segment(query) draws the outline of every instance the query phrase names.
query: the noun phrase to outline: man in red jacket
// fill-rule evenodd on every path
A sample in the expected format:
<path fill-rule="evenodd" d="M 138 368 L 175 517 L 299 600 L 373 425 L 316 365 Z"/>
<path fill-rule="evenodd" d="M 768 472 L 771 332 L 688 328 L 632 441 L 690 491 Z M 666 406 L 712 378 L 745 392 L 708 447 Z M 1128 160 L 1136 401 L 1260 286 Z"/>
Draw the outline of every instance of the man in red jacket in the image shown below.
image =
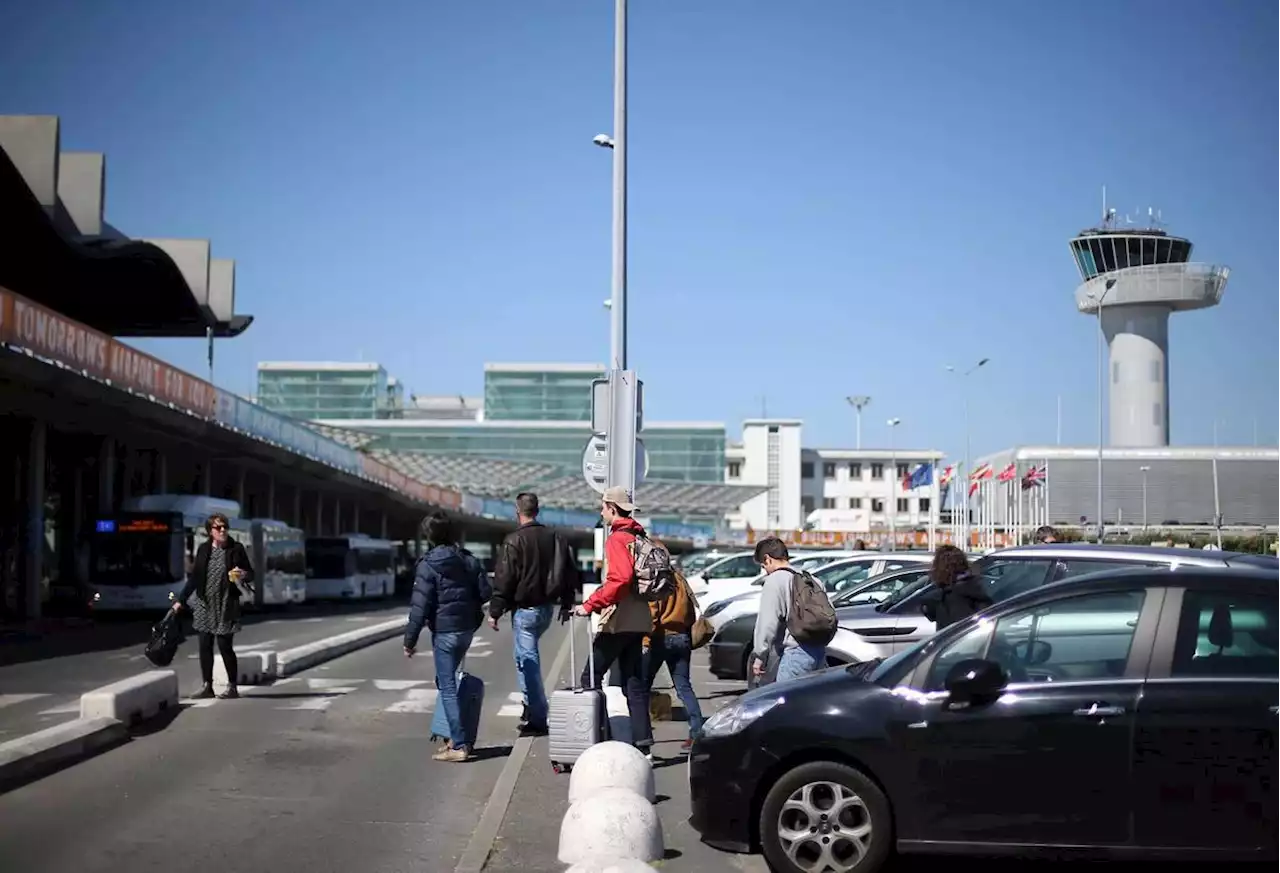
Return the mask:
<path fill-rule="evenodd" d="M 583 669 L 582 686 L 602 689 L 602 679 L 617 661 L 628 703 L 633 744 L 648 755 L 653 743 L 649 707 L 649 697 L 643 673 L 643 639 L 652 630 L 652 617 L 648 603 L 637 594 L 634 548 L 637 535 L 644 536 L 646 531 L 631 517 L 636 507 L 627 491 L 620 487 L 610 487 L 603 493 L 602 516 L 608 532 L 605 544 L 604 583 L 575 611 L 582 616 L 600 614 L 599 627 L 593 642 L 595 674 L 591 676 L 589 664 Z"/>

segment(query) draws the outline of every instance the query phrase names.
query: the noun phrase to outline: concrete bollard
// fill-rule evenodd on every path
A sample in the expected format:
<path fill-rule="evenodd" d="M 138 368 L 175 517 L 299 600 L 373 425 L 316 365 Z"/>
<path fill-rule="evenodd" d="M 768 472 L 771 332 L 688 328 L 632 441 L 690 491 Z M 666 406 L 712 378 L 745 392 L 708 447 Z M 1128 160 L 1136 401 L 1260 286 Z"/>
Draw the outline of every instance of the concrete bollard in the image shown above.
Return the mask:
<path fill-rule="evenodd" d="M 614 741 L 606 741 L 592 746 L 585 751 L 574 764 L 571 774 L 569 789 L 569 801 L 571 805 L 608 789 L 626 789 L 652 803 L 655 797 L 655 785 L 653 767 L 643 753 L 630 744 Z"/>
<path fill-rule="evenodd" d="M 577 864 L 568 869 L 565 873 L 657 873 L 657 869 L 642 861 L 631 859 L 623 859 L 608 858 L 604 859 L 594 859 Z"/>
<path fill-rule="evenodd" d="M 599 859 L 628 859 L 648 862 L 663 859 L 665 850 L 662 827 L 654 806 L 643 797 L 625 789 L 605 789 L 571 806 L 563 819 L 559 839 L 558 861 L 570 865 L 587 863 Z"/>

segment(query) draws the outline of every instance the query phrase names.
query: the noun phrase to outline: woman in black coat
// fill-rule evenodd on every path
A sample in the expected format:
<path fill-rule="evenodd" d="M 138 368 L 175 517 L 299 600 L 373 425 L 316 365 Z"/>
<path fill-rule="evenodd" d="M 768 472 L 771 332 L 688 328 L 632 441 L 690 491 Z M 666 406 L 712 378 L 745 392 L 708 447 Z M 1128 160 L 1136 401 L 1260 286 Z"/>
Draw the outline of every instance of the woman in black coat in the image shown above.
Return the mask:
<path fill-rule="evenodd" d="M 965 553 L 957 547 L 950 545 L 942 545 L 937 549 L 930 571 L 930 578 L 935 587 L 922 599 L 921 610 L 928 619 L 934 622 L 939 631 L 992 605 L 992 600 L 981 577 L 973 575 Z"/>
<path fill-rule="evenodd" d="M 173 607 L 176 612 L 187 606 L 193 594 L 196 598 L 192 607 L 194 629 L 199 637 L 199 655 L 203 686 L 193 697 L 197 699 L 213 698 L 213 656 L 215 641 L 221 654 L 229 682 L 228 688 L 219 697 L 230 700 L 238 697 L 237 683 L 238 665 L 233 646 L 234 635 L 240 631 L 241 584 L 252 591 L 254 573 L 248 554 L 243 545 L 230 537 L 228 517 L 216 512 L 204 522 L 209 538 L 197 549 L 186 583 Z"/>

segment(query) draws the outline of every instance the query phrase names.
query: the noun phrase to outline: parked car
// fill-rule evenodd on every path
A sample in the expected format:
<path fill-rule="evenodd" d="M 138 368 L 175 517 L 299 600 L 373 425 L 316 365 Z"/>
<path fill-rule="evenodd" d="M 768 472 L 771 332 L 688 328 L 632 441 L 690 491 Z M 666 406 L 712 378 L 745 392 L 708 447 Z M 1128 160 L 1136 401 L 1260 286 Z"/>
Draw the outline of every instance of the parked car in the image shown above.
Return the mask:
<path fill-rule="evenodd" d="M 717 580 L 713 586 L 709 584 L 694 589 L 700 609 L 712 610 L 717 604 L 745 595 L 759 596 L 766 574 L 759 572 L 751 579 Z M 792 555 L 790 563 L 793 568 L 816 574 L 820 570 L 855 557 L 862 557 L 873 563 L 879 557 L 879 553 L 840 551 L 822 551 L 824 552 L 803 553 Z"/>
<path fill-rule="evenodd" d="M 708 648 L 712 673 L 723 679 L 746 679 L 761 588 L 757 588 L 751 592 L 711 605 L 702 613 L 717 630 Z M 909 571 L 917 574 L 908 578 L 913 582 L 927 572 L 932 556 L 928 553 L 899 552 L 895 553 L 877 553 L 836 562 L 810 572 L 827 588 L 837 608 L 841 602 L 854 605 L 860 601 L 839 600 L 848 592 L 864 592 L 869 583 L 880 580 L 886 572 Z M 884 588 L 874 588 L 867 596 L 891 597 L 891 592 L 905 584 L 896 578 Z M 847 659 L 829 659 L 830 664 L 848 663 Z"/>
<path fill-rule="evenodd" d="M 1017 594 L 1056 581 L 1118 567 L 1148 567 L 1174 570 L 1187 567 L 1239 567 L 1260 566 L 1272 569 L 1280 567 L 1272 557 L 1227 552 L 1133 546 L 1100 546 L 1088 544 L 1040 544 L 997 550 L 973 562 L 974 571 L 981 576 L 993 601 L 998 603 Z M 936 625 L 921 613 L 921 603 L 931 583 L 924 578 L 880 604 L 838 608 L 839 628 L 828 648 L 828 659 L 838 662 L 859 662 L 889 657 L 934 634 Z"/>
<path fill-rule="evenodd" d="M 876 873 L 892 852 L 976 852 L 1025 858 L 1047 856 L 1277 860 L 1277 772 L 1278 573 L 1274 570 L 1213 568 L 1186 562 L 1171 573 L 1156 565 L 1073 577 L 1022 592 L 883 661 L 864 678 L 865 665 L 840 668 L 749 692 L 708 719 L 688 758 L 693 828 L 711 845 L 741 853 L 759 847 L 776 872 L 819 869 Z"/>

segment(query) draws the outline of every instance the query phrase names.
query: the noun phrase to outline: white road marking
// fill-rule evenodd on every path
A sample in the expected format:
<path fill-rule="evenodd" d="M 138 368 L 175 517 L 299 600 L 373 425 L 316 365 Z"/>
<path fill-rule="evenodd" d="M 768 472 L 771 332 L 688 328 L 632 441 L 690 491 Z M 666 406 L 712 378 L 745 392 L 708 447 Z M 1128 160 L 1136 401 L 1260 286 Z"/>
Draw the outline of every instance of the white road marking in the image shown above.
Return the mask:
<path fill-rule="evenodd" d="M 469 658 L 480 658 L 487 657 L 493 654 L 493 650 L 484 650 L 480 651 L 469 651 L 466 657 Z"/>
<path fill-rule="evenodd" d="M 520 692 L 513 692 L 508 694 L 507 700 L 511 702 L 515 702 L 523 704 L 524 700 L 524 695 Z"/>
<path fill-rule="evenodd" d="M 49 696 L 47 693 L 32 693 L 30 694 L 0 694 L 0 708 L 18 704 L 31 700 Z"/>
<path fill-rule="evenodd" d="M 438 692 L 434 689 L 418 689 L 410 689 L 405 695 L 403 699 L 387 707 L 382 711 L 390 713 L 425 713 L 433 711 L 437 698 Z"/>
<path fill-rule="evenodd" d="M 276 709 L 285 710 L 303 710 L 318 711 L 327 709 L 334 701 L 335 697 L 318 697 L 320 698 L 305 699 L 289 705 L 278 707 Z"/>
<path fill-rule="evenodd" d="M 218 702 L 217 698 L 199 699 L 183 698 L 179 700 L 180 705 L 195 708 L 206 708 L 211 706 Z"/>
<path fill-rule="evenodd" d="M 297 619 L 301 623 L 320 623 L 326 620 L 324 617 L 311 617 L 313 618 Z"/>
<path fill-rule="evenodd" d="M 488 648 L 493 644 L 486 640 L 473 640 L 471 648 Z"/>
<path fill-rule="evenodd" d="M 381 691 L 403 691 L 417 688 L 420 686 L 428 684 L 428 680 L 393 680 L 375 679 L 373 681 L 376 688 Z"/>
<path fill-rule="evenodd" d="M 80 712 L 80 705 L 78 701 L 74 701 L 63 705 L 42 711 L 37 714 L 40 716 L 53 716 L 71 714 Z"/>
<path fill-rule="evenodd" d="M 316 690 L 325 690 L 336 691 L 338 686 L 351 686 L 350 690 L 354 690 L 354 687 L 359 685 L 366 680 L 359 679 L 307 678 L 306 681 L 309 688 Z"/>
<path fill-rule="evenodd" d="M 246 645 L 235 645 L 236 652 L 243 651 L 247 652 L 250 651 L 266 649 L 278 643 L 279 639 L 273 639 L 262 642 Z"/>
<path fill-rule="evenodd" d="M 523 712 L 523 705 L 519 703 L 504 704 L 497 712 L 497 716 L 502 717 L 520 717 Z"/>

